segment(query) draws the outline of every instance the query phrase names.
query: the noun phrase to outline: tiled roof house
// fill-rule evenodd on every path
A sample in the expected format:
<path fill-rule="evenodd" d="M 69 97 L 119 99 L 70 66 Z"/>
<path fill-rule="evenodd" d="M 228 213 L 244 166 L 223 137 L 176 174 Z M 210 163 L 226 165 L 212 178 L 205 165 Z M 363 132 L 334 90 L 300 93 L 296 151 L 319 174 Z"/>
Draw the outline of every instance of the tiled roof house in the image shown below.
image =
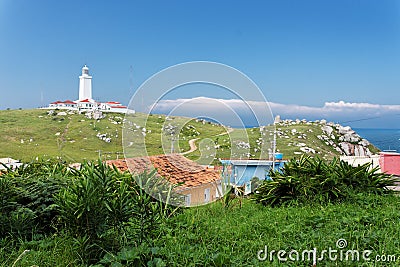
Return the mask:
<path fill-rule="evenodd" d="M 108 160 L 106 164 L 113 165 L 123 172 L 130 168 L 130 172 L 139 174 L 145 171 L 157 170 L 157 175 L 163 177 L 173 184 L 182 184 L 176 188 L 178 193 L 185 195 L 186 206 L 192 206 L 204 204 L 212 201 L 218 198 L 221 194 L 221 178 L 219 172 L 202 166 L 178 154 L 172 154 L 168 155 L 163 155 L 144 157 L 130 158 L 119 160 Z"/>

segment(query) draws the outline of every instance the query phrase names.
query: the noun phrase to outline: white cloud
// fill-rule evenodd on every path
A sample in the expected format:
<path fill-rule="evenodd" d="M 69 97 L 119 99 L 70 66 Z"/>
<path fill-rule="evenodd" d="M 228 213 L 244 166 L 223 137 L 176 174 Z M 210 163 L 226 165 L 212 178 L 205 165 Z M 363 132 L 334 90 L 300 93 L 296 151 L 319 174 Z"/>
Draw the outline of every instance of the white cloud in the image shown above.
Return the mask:
<path fill-rule="evenodd" d="M 324 106 L 325 109 L 342 109 L 340 110 L 347 109 L 360 109 L 379 110 L 400 110 L 400 105 L 384 105 L 365 103 L 353 103 L 341 101 L 337 102 L 326 102 Z"/>
<path fill-rule="evenodd" d="M 319 119 L 325 119 L 336 122 L 347 122 L 359 127 L 381 127 L 396 128 L 392 121 L 398 122 L 400 118 L 400 105 L 385 105 L 366 103 L 355 103 L 340 101 L 338 102 L 327 102 L 321 107 L 315 107 L 300 105 L 292 105 L 270 102 L 268 103 L 272 111 L 274 116 L 279 114 L 283 118 L 297 119 L 296 118 L 312 120 Z M 249 116 L 253 113 L 259 117 L 261 113 L 267 119 L 262 122 L 271 121 L 272 116 L 265 111 L 268 110 L 267 103 L 259 101 L 243 101 L 239 99 L 219 99 L 203 97 L 196 98 L 188 99 L 162 100 L 153 106 L 153 113 L 163 113 L 167 114 L 176 109 L 176 115 L 197 116 L 201 116 L 201 114 L 215 114 L 222 118 L 227 118 L 232 117 L 232 114 L 238 115 L 242 120 L 248 120 Z M 250 122 L 244 121 L 248 125 L 254 123 L 251 119 Z M 232 121 L 231 125 L 235 125 L 237 123 Z"/>

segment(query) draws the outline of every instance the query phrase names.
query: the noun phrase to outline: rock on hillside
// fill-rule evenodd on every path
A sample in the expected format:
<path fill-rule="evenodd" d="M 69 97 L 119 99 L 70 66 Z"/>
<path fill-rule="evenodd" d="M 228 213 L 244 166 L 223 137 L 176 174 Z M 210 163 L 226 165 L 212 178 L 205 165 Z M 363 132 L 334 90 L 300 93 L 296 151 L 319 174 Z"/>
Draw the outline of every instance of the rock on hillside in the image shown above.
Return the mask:
<path fill-rule="evenodd" d="M 275 121 L 277 135 L 278 139 L 288 139 L 287 143 L 283 144 L 291 147 L 295 146 L 298 147 L 297 151 L 292 152 L 296 155 L 305 153 L 312 154 L 325 154 L 326 148 L 330 148 L 335 155 L 362 156 L 369 156 L 373 154 L 370 149 L 373 147 L 368 140 L 361 137 L 349 126 L 344 126 L 324 120 L 309 121 L 303 120 L 279 120 L 281 119 Z"/>
<path fill-rule="evenodd" d="M 343 155 L 352 156 L 369 156 L 372 154 L 368 147 L 370 144 L 368 140 L 362 138 L 349 126 L 343 126 L 339 124 L 328 123 L 328 124 L 321 126 L 321 130 L 325 133 L 318 138 L 327 142 Z M 338 136 L 338 138 L 335 137 Z"/>

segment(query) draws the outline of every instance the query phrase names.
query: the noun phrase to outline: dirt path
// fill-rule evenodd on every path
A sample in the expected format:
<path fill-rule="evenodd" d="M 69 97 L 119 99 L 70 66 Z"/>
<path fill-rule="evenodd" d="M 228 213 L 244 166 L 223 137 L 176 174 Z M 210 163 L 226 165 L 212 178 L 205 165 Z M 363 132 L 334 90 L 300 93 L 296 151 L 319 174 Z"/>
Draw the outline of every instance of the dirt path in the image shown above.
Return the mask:
<path fill-rule="evenodd" d="M 185 155 L 193 152 L 198 149 L 197 148 L 197 147 L 195 143 L 199 138 L 193 138 L 195 139 L 191 139 L 188 141 L 190 148 L 191 149 L 185 152 L 182 152 L 179 154 L 184 155 Z M 217 135 L 215 136 L 220 136 L 230 134 L 235 129 L 231 128 L 228 128 L 227 131 Z"/>
<path fill-rule="evenodd" d="M 195 141 L 196 141 L 200 138 L 194 138 L 196 139 L 191 139 L 188 141 L 190 148 L 191 149 L 185 152 L 180 153 L 181 155 L 185 155 L 190 153 L 196 150 L 197 150 L 197 145 L 196 147 Z"/>
<path fill-rule="evenodd" d="M 71 118 L 69 118 L 69 121 L 66 126 L 64 130 L 61 135 L 56 139 L 58 139 L 57 141 L 59 149 L 60 150 L 62 149 L 66 141 L 66 138 L 65 137 L 68 132 L 70 123 L 71 123 Z"/>

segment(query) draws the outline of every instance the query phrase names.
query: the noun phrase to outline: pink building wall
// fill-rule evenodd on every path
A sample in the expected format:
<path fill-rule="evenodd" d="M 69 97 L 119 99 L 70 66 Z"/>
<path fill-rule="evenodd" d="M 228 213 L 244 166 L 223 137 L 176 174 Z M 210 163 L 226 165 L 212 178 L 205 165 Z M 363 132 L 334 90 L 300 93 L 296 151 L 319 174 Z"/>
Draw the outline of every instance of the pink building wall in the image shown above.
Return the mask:
<path fill-rule="evenodd" d="M 396 153 L 382 152 L 380 155 L 379 163 L 380 165 L 381 171 L 386 173 L 396 175 L 400 175 L 400 154 Z"/>

